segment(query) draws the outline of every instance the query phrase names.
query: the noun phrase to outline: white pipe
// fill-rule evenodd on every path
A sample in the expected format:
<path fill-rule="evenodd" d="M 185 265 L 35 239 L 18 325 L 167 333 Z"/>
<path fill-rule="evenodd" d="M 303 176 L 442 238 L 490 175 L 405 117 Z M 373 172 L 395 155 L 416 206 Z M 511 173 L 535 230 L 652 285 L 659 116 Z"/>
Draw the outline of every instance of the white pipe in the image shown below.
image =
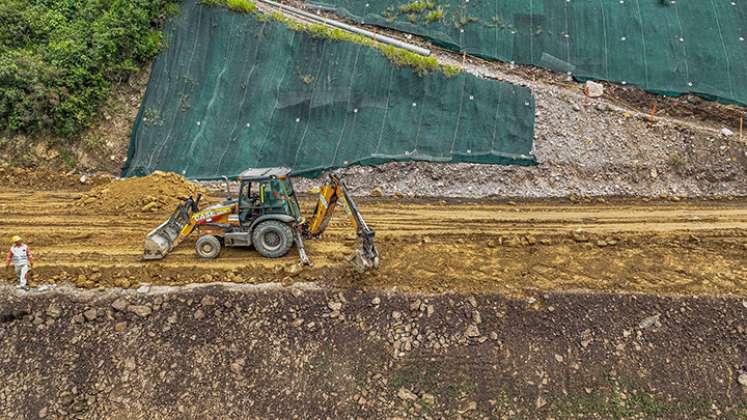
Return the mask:
<path fill-rule="evenodd" d="M 312 14 L 293 7 L 284 5 L 270 0 L 258 0 L 259 2 L 274 6 L 287 12 L 335 27 L 364 36 L 386 44 L 392 45 L 423 56 L 431 56 L 431 50 L 410 44 L 394 38 L 378 34 L 353 26 L 334 20 Z"/>

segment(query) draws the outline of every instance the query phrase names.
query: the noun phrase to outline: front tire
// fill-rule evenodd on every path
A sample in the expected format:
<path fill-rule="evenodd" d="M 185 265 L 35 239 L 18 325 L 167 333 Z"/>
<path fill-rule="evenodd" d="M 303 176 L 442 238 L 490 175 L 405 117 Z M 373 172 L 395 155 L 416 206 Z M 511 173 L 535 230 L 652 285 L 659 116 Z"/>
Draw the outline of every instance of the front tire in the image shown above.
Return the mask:
<path fill-rule="evenodd" d="M 294 242 L 293 231 L 287 224 L 274 220 L 270 220 L 261 223 L 255 227 L 252 233 L 252 241 L 255 248 L 262 256 L 269 258 L 278 258 L 284 256 L 288 253 Z"/>
<path fill-rule="evenodd" d="M 218 257 L 221 251 L 221 245 L 220 240 L 216 237 L 212 235 L 206 235 L 199 238 L 196 242 L 195 249 L 198 256 L 202 258 L 209 259 L 214 259 Z"/>

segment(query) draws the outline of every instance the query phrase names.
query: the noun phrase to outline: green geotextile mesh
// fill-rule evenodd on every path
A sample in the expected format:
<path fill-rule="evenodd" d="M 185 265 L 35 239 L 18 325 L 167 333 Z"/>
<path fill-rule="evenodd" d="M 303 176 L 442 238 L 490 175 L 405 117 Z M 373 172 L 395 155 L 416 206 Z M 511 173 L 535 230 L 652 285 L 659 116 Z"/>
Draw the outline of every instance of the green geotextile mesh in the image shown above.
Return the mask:
<path fill-rule="evenodd" d="M 424 36 L 444 47 L 491 59 L 534 65 L 572 74 L 579 79 L 600 79 L 626 84 L 634 84 L 654 93 L 674 95 L 690 92 L 727 102 L 747 104 L 747 0 L 423 0 L 417 1 L 397 0 L 307 0 L 351 19 Z"/>
<path fill-rule="evenodd" d="M 237 14 L 221 7 L 205 6 L 186 0 L 179 15 L 167 27 L 167 48 L 157 58 L 139 115 L 134 127 L 124 176 L 143 175 L 156 170 L 173 171 L 199 180 L 233 175 L 251 167 L 287 166 L 297 174 L 309 175 L 328 168 L 402 160 L 512 164 L 533 164 L 534 101 L 530 89 L 462 74 L 449 78 L 439 71 L 420 76 L 407 67 L 396 66 L 375 48 L 323 38 L 290 29 L 282 23 L 250 14 Z"/>

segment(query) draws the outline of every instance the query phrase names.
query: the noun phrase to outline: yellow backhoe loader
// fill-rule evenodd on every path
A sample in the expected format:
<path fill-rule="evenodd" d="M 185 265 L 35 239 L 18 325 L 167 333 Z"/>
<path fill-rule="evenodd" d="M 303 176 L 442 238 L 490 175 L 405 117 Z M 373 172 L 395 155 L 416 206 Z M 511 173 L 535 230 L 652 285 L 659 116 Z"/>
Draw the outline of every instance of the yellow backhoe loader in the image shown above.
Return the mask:
<path fill-rule="evenodd" d="M 303 239 L 319 238 L 327 227 L 338 202 L 342 202 L 350 216 L 359 240 L 359 248 L 348 259 L 360 273 L 379 266 L 379 256 L 374 243 L 374 230 L 368 227 L 342 181 L 335 175 L 330 175 L 320 189 L 318 202 L 309 221 L 302 217 L 295 192 L 287 168 L 246 169 L 238 178 L 239 194 L 235 197 L 230 193 L 228 179 L 226 179 L 227 201 L 199 210 L 200 196 L 185 198 L 168 219 L 148 234 L 145 239 L 144 259 L 150 260 L 163 258 L 196 229 L 200 236 L 196 242 L 195 249 L 198 256 L 204 258 L 218 258 L 223 247 L 253 247 L 264 257 L 277 258 L 286 255 L 295 242 L 302 264 L 310 264 L 304 248 Z"/>

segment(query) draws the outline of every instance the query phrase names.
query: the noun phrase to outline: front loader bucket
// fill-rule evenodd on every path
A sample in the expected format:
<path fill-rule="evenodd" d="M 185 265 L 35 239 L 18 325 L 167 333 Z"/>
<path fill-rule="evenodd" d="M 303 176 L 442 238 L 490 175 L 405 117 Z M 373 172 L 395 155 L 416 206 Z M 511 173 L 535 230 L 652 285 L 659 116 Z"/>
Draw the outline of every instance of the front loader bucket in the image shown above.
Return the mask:
<path fill-rule="evenodd" d="M 178 206 L 170 218 L 146 235 L 144 246 L 144 251 L 143 258 L 147 260 L 153 260 L 162 259 L 178 245 L 189 232 L 183 232 L 184 228 L 191 224 L 191 216 L 195 206 L 191 198 Z"/>
<path fill-rule="evenodd" d="M 146 234 L 144 249 L 144 253 L 143 257 L 147 260 L 164 258 L 175 246 L 175 242 L 178 237 L 181 230 L 177 224 L 166 221 L 147 235 Z"/>

